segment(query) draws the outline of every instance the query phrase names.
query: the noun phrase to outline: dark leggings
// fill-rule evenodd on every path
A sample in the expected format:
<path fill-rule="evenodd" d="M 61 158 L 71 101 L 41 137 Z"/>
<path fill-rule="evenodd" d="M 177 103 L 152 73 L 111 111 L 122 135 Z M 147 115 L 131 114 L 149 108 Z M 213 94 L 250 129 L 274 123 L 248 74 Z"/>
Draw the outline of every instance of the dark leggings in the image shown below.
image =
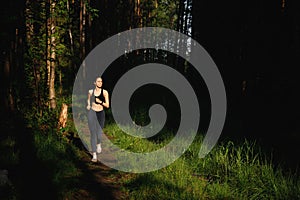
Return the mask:
<path fill-rule="evenodd" d="M 99 144 L 101 141 L 101 136 L 103 132 L 103 130 L 105 119 L 105 114 L 104 110 L 100 111 L 97 112 L 91 109 L 90 109 L 88 113 L 88 124 L 91 135 L 91 144 L 92 152 L 96 152 L 96 144 Z"/>

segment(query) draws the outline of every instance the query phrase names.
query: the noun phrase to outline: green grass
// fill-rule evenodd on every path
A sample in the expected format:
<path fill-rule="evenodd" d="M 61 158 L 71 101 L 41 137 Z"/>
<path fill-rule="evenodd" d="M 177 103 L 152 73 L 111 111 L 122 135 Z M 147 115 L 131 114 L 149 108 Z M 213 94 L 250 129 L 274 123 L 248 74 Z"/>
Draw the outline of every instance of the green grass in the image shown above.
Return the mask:
<path fill-rule="evenodd" d="M 78 166 L 79 162 L 81 162 L 81 153 L 79 148 L 72 144 L 72 140 L 68 134 L 74 131 L 74 125 L 72 121 L 68 121 L 65 129 L 58 130 L 56 127 L 57 121 L 57 113 L 53 112 L 48 114 L 44 114 L 44 118 L 46 118 L 47 123 L 41 122 L 39 120 L 37 124 L 33 124 L 31 119 L 31 127 L 32 133 L 30 134 L 32 138 L 32 143 L 36 161 L 35 165 L 45 174 L 46 183 L 52 188 L 52 192 L 55 192 L 55 196 L 58 198 L 64 199 L 73 194 L 77 187 L 79 179 L 83 175 Z"/>
<path fill-rule="evenodd" d="M 80 173 L 77 168 L 76 164 L 76 160 L 79 159 L 79 153 L 74 146 L 70 145 L 65 139 L 57 135 L 52 133 L 47 134 L 35 133 L 34 136 L 34 144 L 36 149 L 36 153 L 37 159 L 41 162 L 43 166 L 49 175 L 51 183 L 57 188 L 59 189 L 59 193 L 65 193 L 68 187 L 68 183 L 67 179 L 79 177 Z"/>
<path fill-rule="evenodd" d="M 285 171 L 279 166 L 274 166 L 270 157 L 264 154 L 255 143 L 246 140 L 238 144 L 229 141 L 218 144 L 205 158 L 199 158 L 198 154 L 203 138 L 202 134 L 197 136 L 194 142 L 183 156 L 170 165 L 162 169 L 148 173 L 140 174 L 131 174 L 120 172 L 123 178 L 119 179 L 124 188 L 124 190 L 128 192 L 130 199 L 269 199 L 300 199 L 300 180 L 296 172 Z M 156 140 L 138 139 L 125 134 L 114 124 L 106 125 L 105 132 L 111 136 L 116 144 L 125 149 L 137 152 L 149 152 L 159 148 L 172 139 L 172 133 L 168 132 L 163 133 L 164 138 Z"/>
<path fill-rule="evenodd" d="M 47 198 L 56 197 L 65 197 L 72 193 L 81 174 L 77 166 L 80 159 L 80 152 L 67 138 L 62 136 L 62 133 L 55 128 L 51 123 L 56 123 L 56 117 L 52 117 L 52 120 L 42 118 L 38 119 L 32 118 L 28 118 L 26 122 L 20 115 L 9 118 L 1 119 L 0 152 L 0 170 L 7 170 L 9 181 L 4 185 L 0 183 L 0 199 L 21 199 L 39 195 L 42 191 L 45 195 L 48 190 Z M 51 114 L 47 117 L 51 119 Z"/>
<path fill-rule="evenodd" d="M 107 124 L 104 130 L 105 133 L 113 138 L 112 142 L 120 147 L 120 148 L 128 150 L 139 153 L 144 152 L 150 152 L 158 149 L 165 145 L 168 141 L 169 141 L 170 137 L 166 137 L 163 141 L 153 140 L 155 141 L 149 141 L 148 139 L 142 138 L 133 137 L 133 136 L 127 134 L 121 130 L 120 129 L 116 124 Z M 168 133 L 166 132 L 165 137 Z"/>
<path fill-rule="evenodd" d="M 2 133 L 0 140 L 0 174 L 4 172 L 1 171 L 6 169 L 8 173 L 8 177 L 11 175 L 9 169 L 15 166 L 19 163 L 20 158 L 19 154 L 20 154 L 19 150 L 16 147 L 16 138 L 12 136 L 8 135 L 6 135 Z M 16 199 L 16 195 L 15 194 L 16 190 L 14 185 L 13 185 L 11 181 L 5 182 L 4 181 L 0 175 L 0 199 Z"/>
<path fill-rule="evenodd" d="M 111 178 L 116 180 L 116 184 L 122 185 L 122 191 L 128 194 L 128 199 L 253 199 L 300 199 L 300 183 L 299 174 L 293 171 L 284 170 L 280 165 L 274 165 L 270 156 L 265 154 L 255 142 L 243 141 L 238 144 L 231 141 L 220 142 L 205 158 L 199 158 L 198 155 L 204 136 L 198 133 L 193 143 L 180 158 L 167 167 L 151 172 L 138 174 L 119 172 L 111 174 Z M 72 141 L 62 136 L 61 132 L 53 129 L 53 125 L 46 128 L 39 126 L 44 123 L 38 122 L 30 128 L 33 132 L 25 136 L 32 144 L 24 143 L 18 128 L 12 134 L 8 128 L 0 143 L 0 150 L 5 153 L 0 154 L 1 168 L 9 170 L 9 176 L 13 168 L 22 169 L 23 165 L 30 167 L 29 172 L 35 175 L 34 179 L 43 181 L 53 187 L 58 196 L 64 198 L 72 195 L 78 186 L 80 178 L 85 175 L 80 172 L 77 165 L 80 160 L 80 150 L 72 145 Z M 149 152 L 159 149 L 168 143 L 173 137 L 173 133 L 165 130 L 155 137 L 148 139 L 144 139 L 133 137 L 121 131 L 115 123 L 107 123 L 104 132 L 120 147 L 135 152 Z M 16 199 L 18 195 L 18 180 L 12 180 L 13 184 L 0 187 L 0 192 L 5 191 L 10 199 Z M 74 131 L 71 123 L 67 131 Z M 34 163 L 26 163 L 31 156 Z M 36 182 L 37 187 L 41 182 Z M 31 147 L 32 151 L 26 148 Z M 29 190 L 32 185 L 28 185 Z"/>

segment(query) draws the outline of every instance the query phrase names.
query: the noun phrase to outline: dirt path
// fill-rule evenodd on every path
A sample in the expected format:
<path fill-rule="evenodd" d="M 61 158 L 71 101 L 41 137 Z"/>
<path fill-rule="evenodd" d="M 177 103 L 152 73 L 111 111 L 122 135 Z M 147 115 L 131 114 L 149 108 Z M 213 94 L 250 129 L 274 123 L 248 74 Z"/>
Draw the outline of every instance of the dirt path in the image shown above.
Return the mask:
<path fill-rule="evenodd" d="M 20 116 L 6 116 L 0 116 L 0 128 L 1 132 L 0 137 L 0 170 L 8 170 L 8 177 L 12 183 L 10 187 L 4 190 L 0 186 L 0 193 L 4 192 L 7 194 L 1 194 L 0 199 L 5 198 L 12 197 L 16 199 L 61 199 L 58 190 L 61 186 L 54 185 L 52 175 L 47 171 L 46 162 L 39 160 L 36 154 L 36 149 L 33 148 L 32 134 L 31 130 L 27 128 L 23 120 Z M 69 192 L 68 197 L 63 199 L 74 200 L 96 200 L 101 199 L 106 200 L 117 200 L 128 199 L 125 193 L 121 191 L 121 186 L 116 183 L 116 171 L 103 165 L 99 162 L 95 164 L 91 162 L 91 156 L 82 148 L 80 159 L 75 161 L 77 169 L 82 173 L 76 180 L 71 180 L 74 187 L 67 185 L 68 188 L 62 190 Z"/>
<path fill-rule="evenodd" d="M 114 175 L 117 172 L 99 162 L 97 163 L 91 163 L 91 157 L 88 153 L 84 153 L 82 157 L 82 166 L 80 167 L 84 175 L 82 177 L 80 181 L 82 188 L 74 193 L 71 199 L 84 199 L 95 200 L 99 199 L 108 200 L 120 200 L 127 199 L 126 194 L 122 192 L 120 186 L 115 182 L 116 178 Z"/>

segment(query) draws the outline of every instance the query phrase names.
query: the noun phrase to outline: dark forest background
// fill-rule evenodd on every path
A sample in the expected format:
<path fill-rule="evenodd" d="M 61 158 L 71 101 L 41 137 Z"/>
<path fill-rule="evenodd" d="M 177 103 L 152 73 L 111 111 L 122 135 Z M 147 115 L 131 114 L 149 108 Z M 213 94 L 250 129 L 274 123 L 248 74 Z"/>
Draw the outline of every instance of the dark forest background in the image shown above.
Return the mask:
<path fill-rule="evenodd" d="M 300 138 L 299 134 L 300 102 L 298 69 L 300 65 L 300 2 L 295 0 L 241 0 L 227 1 L 205 0 L 103 0 L 31 0 L 22 1 L 3 1 L 0 10 L 0 45 L 1 67 L 0 78 L 1 82 L 0 105 L 1 116 L 8 119 L 14 113 L 20 113 L 25 116 L 31 115 L 40 125 L 47 124 L 47 120 L 39 121 L 54 113 L 59 113 L 62 103 L 71 104 L 72 87 L 78 70 L 85 56 L 97 45 L 106 39 L 120 32 L 138 27 L 155 26 L 169 28 L 188 35 L 200 43 L 212 57 L 219 69 L 224 81 L 227 93 L 228 107 L 227 118 L 222 137 L 237 138 L 247 137 L 261 141 L 263 145 L 273 148 L 286 158 L 298 162 Z M 203 84 L 197 84 L 201 78 L 184 60 L 167 52 L 156 52 L 159 56 L 147 56 L 150 52 L 141 50 L 120 58 L 114 64 L 104 75 L 105 86 L 110 91 L 119 77 L 129 69 L 139 64 L 150 62 L 164 63 L 173 67 L 186 76 L 193 85 L 199 98 L 206 92 Z M 200 103 L 204 110 L 204 128 L 209 116 L 208 99 Z M 162 99 L 170 94 L 163 89 L 160 93 Z M 144 94 L 151 100 L 152 93 Z M 137 95 L 137 103 L 143 99 Z"/>

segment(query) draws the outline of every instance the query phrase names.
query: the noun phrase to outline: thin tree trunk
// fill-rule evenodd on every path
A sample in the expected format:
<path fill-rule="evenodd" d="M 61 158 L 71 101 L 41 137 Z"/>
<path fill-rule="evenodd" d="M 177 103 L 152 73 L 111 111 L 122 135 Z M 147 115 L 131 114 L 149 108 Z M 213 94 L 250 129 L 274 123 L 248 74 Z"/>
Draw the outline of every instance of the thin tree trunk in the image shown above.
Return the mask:
<path fill-rule="evenodd" d="M 51 32 L 50 39 L 50 70 L 49 90 L 49 94 L 50 108 L 54 109 L 55 107 L 56 109 L 56 102 L 55 85 L 55 81 L 56 59 L 56 41 L 55 32 L 56 28 L 55 21 L 53 15 L 55 11 L 55 7 L 56 5 L 55 1 L 49 1 L 51 2 L 50 7 L 50 12 L 52 16 L 50 18 L 50 34 Z"/>
<path fill-rule="evenodd" d="M 61 67 L 60 67 L 59 72 L 59 88 L 58 92 L 61 97 L 63 89 L 62 76 L 63 76 L 62 73 Z M 56 66 L 60 66 L 59 64 Z"/>
<path fill-rule="evenodd" d="M 135 0 L 129 0 L 129 6 L 130 10 L 129 8 L 128 11 L 129 19 L 130 19 L 128 23 L 129 27 L 129 30 L 133 28 L 135 28 L 132 22 L 135 22 Z"/>
<path fill-rule="evenodd" d="M 69 23 L 68 30 L 68 31 L 70 42 L 71 53 L 73 56 L 74 52 L 74 43 L 73 39 L 72 28 L 70 20 L 67 22 Z M 70 18 L 71 13 L 70 12 L 70 0 L 68 0 L 67 3 L 67 7 L 69 18 Z"/>
<path fill-rule="evenodd" d="M 33 33 L 34 30 L 33 23 L 31 23 L 31 19 L 33 19 L 32 10 L 31 12 L 30 5 L 30 0 L 27 0 L 26 3 L 25 15 L 26 25 L 25 23 L 26 29 L 26 39 L 29 44 L 31 41 L 31 40 Z"/>
<path fill-rule="evenodd" d="M 69 15 L 69 21 L 68 32 L 70 41 L 70 45 L 71 55 L 74 56 L 74 48 L 75 48 L 73 35 L 72 28 L 72 21 L 70 19 L 74 17 L 71 14 L 71 8 L 74 9 L 74 0 L 72 0 L 70 3 L 70 0 L 68 0 L 67 5 L 67 7 Z M 73 71 L 77 71 L 77 66 L 76 62 L 72 62 L 71 60 L 70 67 L 73 68 Z"/>
<path fill-rule="evenodd" d="M 4 87 L 5 91 L 4 100 L 4 104 L 5 110 L 11 111 L 14 110 L 14 103 L 11 92 L 11 75 L 12 71 L 11 55 L 11 51 L 7 51 L 5 55 L 4 68 Z"/>
<path fill-rule="evenodd" d="M 32 6 L 32 2 L 31 2 L 28 0 L 27 0 L 25 4 L 25 25 L 26 29 L 25 32 L 25 36 L 28 46 L 32 46 L 36 45 L 33 43 L 35 42 L 34 37 L 34 33 L 33 16 L 33 12 L 31 8 Z M 34 88 L 34 100 L 37 106 L 37 109 L 39 109 L 41 105 L 41 95 L 40 86 L 41 74 L 39 69 L 40 63 L 35 59 L 33 59 L 32 62 L 32 70 L 34 78 L 33 86 Z M 45 6 L 45 3 L 44 5 L 41 6 Z"/>
<path fill-rule="evenodd" d="M 84 0 L 81 0 L 80 3 L 80 27 L 79 25 L 80 33 L 80 60 L 83 61 L 86 54 L 85 42 L 86 40 L 85 30 L 86 22 L 86 6 Z M 86 76 L 86 67 L 84 63 L 82 65 L 83 77 L 85 80 Z"/>
<path fill-rule="evenodd" d="M 90 52 L 90 50 L 91 50 L 93 46 L 92 41 L 92 20 L 90 12 L 88 12 L 87 15 L 87 19 L 88 25 L 86 31 L 87 35 L 86 33 L 87 37 L 87 51 Z M 90 7 L 91 5 L 91 4 L 90 0 L 87 1 L 87 2 Z"/>
<path fill-rule="evenodd" d="M 187 1 L 180 0 L 179 3 L 178 8 L 178 12 L 177 27 L 177 31 L 181 33 L 184 33 L 184 18 L 185 2 Z M 182 71 L 183 66 L 182 61 L 181 63 L 178 55 L 176 55 L 176 59 L 172 59 L 171 63 L 172 62 L 173 63 L 172 65 L 176 66 L 177 70 L 179 70 L 181 73 Z M 176 50 L 180 52 L 183 52 L 183 45 L 181 35 L 178 35 L 178 38 L 176 35 L 176 41 L 179 41 L 175 44 L 176 46 Z"/>
<path fill-rule="evenodd" d="M 140 6 L 141 8 L 140 4 L 140 0 L 137 0 L 136 5 L 135 14 L 136 12 L 137 22 L 137 27 L 139 28 L 143 26 L 143 21 L 141 13 L 141 9 Z"/>
<path fill-rule="evenodd" d="M 133 22 L 135 27 L 140 28 L 142 27 L 143 20 L 142 20 L 140 0 L 137 0 L 133 3 L 135 4 L 134 7 L 134 13 L 135 21 Z M 144 41 L 141 41 L 139 35 L 137 35 L 135 39 L 137 40 L 135 41 L 137 46 L 139 46 L 138 44 Z M 140 55 L 143 51 L 137 50 L 136 53 L 136 55 Z"/>
<path fill-rule="evenodd" d="M 86 18 L 85 20 L 86 16 L 86 10 L 84 0 L 81 0 L 80 3 L 80 8 L 79 19 L 80 21 L 79 26 L 80 42 L 79 40 L 80 44 L 80 58 L 82 61 L 85 55 L 85 28 Z"/>
<path fill-rule="evenodd" d="M 46 51 L 46 57 L 47 75 L 47 86 L 49 89 L 50 85 L 50 81 L 51 63 L 51 19 L 52 21 L 51 14 L 51 0 L 48 0 L 48 4 L 46 4 L 46 11 L 47 17 L 46 15 L 47 22 L 46 31 L 47 35 L 46 42 L 47 40 Z"/>

